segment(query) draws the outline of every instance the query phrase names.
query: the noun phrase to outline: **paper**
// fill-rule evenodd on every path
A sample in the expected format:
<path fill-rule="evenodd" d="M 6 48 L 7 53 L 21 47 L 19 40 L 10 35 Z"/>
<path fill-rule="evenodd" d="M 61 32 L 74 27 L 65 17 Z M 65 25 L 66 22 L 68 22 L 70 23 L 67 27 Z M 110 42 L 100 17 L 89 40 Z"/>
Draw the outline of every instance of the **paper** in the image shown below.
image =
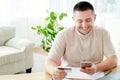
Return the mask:
<path fill-rule="evenodd" d="M 62 80 L 70 80 L 71 78 L 80 79 L 85 79 L 94 80 L 99 78 L 104 77 L 104 72 L 98 72 L 92 75 L 90 75 L 80 71 L 80 68 L 72 68 L 72 71 L 71 72 L 67 72 L 67 75 L 65 79 Z"/>

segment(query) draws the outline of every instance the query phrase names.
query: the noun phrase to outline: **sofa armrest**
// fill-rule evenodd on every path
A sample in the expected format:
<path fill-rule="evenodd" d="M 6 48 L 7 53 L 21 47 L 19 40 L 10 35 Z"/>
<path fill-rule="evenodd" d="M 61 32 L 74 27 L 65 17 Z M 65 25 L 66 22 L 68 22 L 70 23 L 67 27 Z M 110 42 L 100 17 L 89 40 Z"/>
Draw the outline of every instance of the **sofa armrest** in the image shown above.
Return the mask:
<path fill-rule="evenodd" d="M 13 38 L 9 40 L 5 43 L 5 46 L 8 46 L 20 49 L 25 51 L 25 49 L 32 49 L 34 47 L 34 43 L 33 42 L 26 39 L 14 38 Z"/>

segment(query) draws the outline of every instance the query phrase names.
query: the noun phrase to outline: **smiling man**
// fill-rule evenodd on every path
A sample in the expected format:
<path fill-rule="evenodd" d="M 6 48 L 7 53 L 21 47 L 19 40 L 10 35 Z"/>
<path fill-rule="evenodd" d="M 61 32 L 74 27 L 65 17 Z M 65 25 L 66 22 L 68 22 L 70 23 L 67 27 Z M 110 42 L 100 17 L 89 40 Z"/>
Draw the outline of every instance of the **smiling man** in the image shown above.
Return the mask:
<path fill-rule="evenodd" d="M 76 4 L 73 9 L 73 17 L 72 17 L 75 24 L 74 26 L 66 29 L 58 33 L 55 40 L 54 41 L 51 49 L 46 61 L 46 71 L 51 74 L 54 79 L 57 80 L 61 80 L 68 74 L 63 70 L 59 70 L 57 64 L 57 63 L 60 59 L 62 62 L 61 66 L 66 67 L 81 67 L 80 62 L 86 61 L 90 61 L 92 62 L 92 66 L 90 67 L 80 68 L 81 71 L 89 74 L 93 74 L 96 72 L 108 70 L 114 68 L 116 65 L 117 67 L 117 59 L 114 48 L 111 42 L 111 40 L 109 34 L 105 29 L 94 25 L 94 23 L 96 19 L 96 15 L 93 7 L 89 2 L 83 1 Z M 106 59 L 104 61 L 103 58 L 105 55 Z"/>

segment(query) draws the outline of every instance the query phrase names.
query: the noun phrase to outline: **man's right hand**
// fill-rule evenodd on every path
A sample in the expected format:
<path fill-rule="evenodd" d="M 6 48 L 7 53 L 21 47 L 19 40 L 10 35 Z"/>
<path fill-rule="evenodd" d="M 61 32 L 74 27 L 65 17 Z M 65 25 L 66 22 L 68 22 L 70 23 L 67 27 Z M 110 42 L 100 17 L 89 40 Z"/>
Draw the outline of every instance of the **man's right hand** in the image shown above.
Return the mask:
<path fill-rule="evenodd" d="M 64 79 L 67 74 L 64 70 L 60 70 L 56 67 L 55 69 L 54 67 L 54 70 L 52 74 L 52 78 L 55 80 L 60 80 Z"/>

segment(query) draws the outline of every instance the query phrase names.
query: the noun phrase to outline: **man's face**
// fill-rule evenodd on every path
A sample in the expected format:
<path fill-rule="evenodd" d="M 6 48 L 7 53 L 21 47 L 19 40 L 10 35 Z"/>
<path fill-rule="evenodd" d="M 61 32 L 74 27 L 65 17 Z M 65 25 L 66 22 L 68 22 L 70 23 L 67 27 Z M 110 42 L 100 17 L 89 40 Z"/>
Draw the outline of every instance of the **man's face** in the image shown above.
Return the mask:
<path fill-rule="evenodd" d="M 89 33 L 92 29 L 92 28 L 94 25 L 94 23 L 96 16 L 91 10 L 86 10 L 84 11 L 75 11 L 73 17 L 74 23 L 75 21 L 75 25 L 78 31 L 84 35 Z"/>

